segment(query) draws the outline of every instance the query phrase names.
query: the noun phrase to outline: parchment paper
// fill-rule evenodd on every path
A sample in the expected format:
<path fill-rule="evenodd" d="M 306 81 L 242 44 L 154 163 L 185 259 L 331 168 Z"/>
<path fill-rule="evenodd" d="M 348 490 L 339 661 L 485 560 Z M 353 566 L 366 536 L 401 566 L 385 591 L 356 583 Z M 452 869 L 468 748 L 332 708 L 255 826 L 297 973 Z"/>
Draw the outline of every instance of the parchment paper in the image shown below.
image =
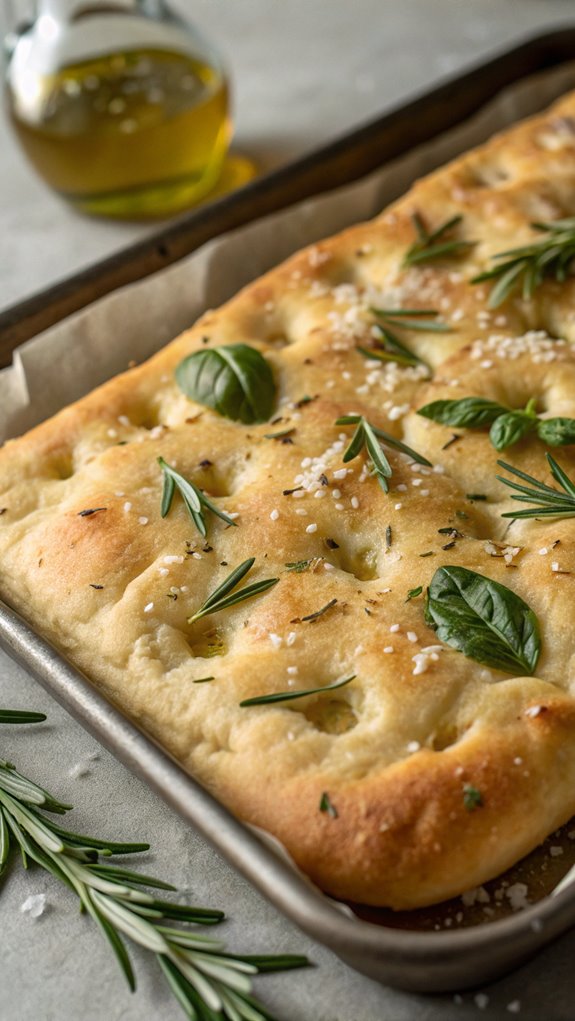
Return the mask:
<path fill-rule="evenodd" d="M 240 288 L 296 250 L 356 222 L 372 217 L 407 189 L 413 180 L 480 142 L 507 125 L 541 109 L 575 85 L 575 63 L 536 75 L 503 91 L 477 115 L 463 125 L 416 149 L 354 184 L 297 205 L 218 238 L 172 266 L 101 299 L 21 346 L 15 353 L 13 366 L 0 372 L 0 442 L 25 431 L 128 366 L 130 361 L 143 361 L 197 319 L 207 309 L 221 304 Z"/>

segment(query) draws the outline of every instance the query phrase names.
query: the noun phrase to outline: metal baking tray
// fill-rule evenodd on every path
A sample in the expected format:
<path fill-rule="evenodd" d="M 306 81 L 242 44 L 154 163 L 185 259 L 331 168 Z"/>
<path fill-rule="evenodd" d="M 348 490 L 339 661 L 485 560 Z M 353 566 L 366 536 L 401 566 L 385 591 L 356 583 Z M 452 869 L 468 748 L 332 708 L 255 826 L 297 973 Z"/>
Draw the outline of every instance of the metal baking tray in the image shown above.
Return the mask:
<path fill-rule="evenodd" d="M 501 918 L 501 910 L 476 906 L 460 918 L 461 900 L 414 912 L 396 913 L 354 905 L 343 907 L 319 891 L 264 839 L 232 815 L 162 749 L 99 693 L 92 683 L 12 609 L 0 601 L 0 644 L 31 673 L 76 719 L 124 763 L 143 778 L 291 920 L 357 970 L 381 982 L 411 991 L 438 992 L 479 985 L 507 973 L 575 924 L 575 883 L 565 886 L 553 896 L 547 895 L 575 857 L 575 843 L 566 833 L 552 836 L 565 853 L 547 860 L 539 849 L 492 885 L 494 892 L 536 875 L 535 904 Z M 0 364 L 7 363 L 18 344 L 116 288 L 142 278 L 193 251 L 205 241 L 264 214 L 284 208 L 294 202 L 347 183 L 466 120 L 499 91 L 531 74 L 575 59 L 575 26 L 534 38 L 482 64 L 303 159 L 247 186 L 237 193 L 182 218 L 145 241 L 0 314 Z M 493 904 L 506 901 L 494 896 Z"/>

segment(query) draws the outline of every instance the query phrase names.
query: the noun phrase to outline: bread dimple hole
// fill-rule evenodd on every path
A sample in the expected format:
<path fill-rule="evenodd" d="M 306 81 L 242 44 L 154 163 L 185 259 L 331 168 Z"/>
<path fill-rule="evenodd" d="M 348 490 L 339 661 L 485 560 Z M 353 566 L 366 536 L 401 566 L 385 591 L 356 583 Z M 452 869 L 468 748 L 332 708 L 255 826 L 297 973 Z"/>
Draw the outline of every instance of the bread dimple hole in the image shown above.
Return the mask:
<path fill-rule="evenodd" d="M 187 642 L 191 652 L 194 657 L 208 659 L 225 655 L 228 650 L 223 629 L 208 623 L 203 629 L 200 625 L 196 624 L 192 635 L 187 637 Z"/>
<path fill-rule="evenodd" d="M 475 184 L 480 187 L 495 188 L 511 179 L 511 175 L 508 169 L 494 162 L 481 164 L 477 163 L 468 168 Z"/>
<path fill-rule="evenodd" d="M 437 729 L 432 736 L 431 741 L 431 746 L 434 751 L 443 751 L 457 743 L 459 736 L 457 729 L 453 724 L 447 724 Z"/>
<path fill-rule="evenodd" d="M 328 734 L 339 735 L 346 733 L 354 728 L 358 722 L 357 715 L 349 703 L 341 697 L 335 698 L 322 696 L 304 707 L 291 706 L 292 710 L 300 712 L 317 730 Z"/>
<path fill-rule="evenodd" d="M 369 581 L 378 577 L 378 557 L 377 550 L 372 546 L 364 546 L 354 549 L 350 548 L 343 540 L 337 549 L 330 550 L 329 560 L 338 568 L 362 581 Z"/>
<path fill-rule="evenodd" d="M 47 477 L 63 480 L 71 478 L 74 474 L 75 470 L 73 458 L 71 453 L 66 453 L 54 458 L 46 464 L 45 473 Z"/>
<path fill-rule="evenodd" d="M 234 473 L 227 471 L 224 467 L 213 462 L 208 458 L 202 458 L 195 469 L 184 473 L 189 478 L 201 489 L 212 497 L 227 497 L 236 489 Z"/>
<path fill-rule="evenodd" d="M 275 332 L 277 333 L 270 333 L 265 339 L 266 344 L 274 349 L 280 350 L 290 345 L 290 339 L 283 333 Z"/>

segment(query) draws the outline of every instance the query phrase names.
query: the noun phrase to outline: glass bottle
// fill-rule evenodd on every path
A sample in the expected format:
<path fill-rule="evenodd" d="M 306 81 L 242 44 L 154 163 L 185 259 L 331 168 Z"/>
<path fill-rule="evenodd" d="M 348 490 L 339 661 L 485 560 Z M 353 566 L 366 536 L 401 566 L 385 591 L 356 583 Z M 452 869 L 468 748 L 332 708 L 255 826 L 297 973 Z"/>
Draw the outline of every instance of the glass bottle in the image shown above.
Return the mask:
<path fill-rule="evenodd" d="M 173 14 L 161 0 L 40 0 L 36 19 L 12 37 L 6 72 L 6 94 L 9 115 L 21 144 L 38 173 L 55 191 L 83 212 L 121 218 L 142 218 L 169 215 L 194 203 L 213 187 L 222 169 L 231 134 L 227 82 L 218 57 L 197 31 Z"/>

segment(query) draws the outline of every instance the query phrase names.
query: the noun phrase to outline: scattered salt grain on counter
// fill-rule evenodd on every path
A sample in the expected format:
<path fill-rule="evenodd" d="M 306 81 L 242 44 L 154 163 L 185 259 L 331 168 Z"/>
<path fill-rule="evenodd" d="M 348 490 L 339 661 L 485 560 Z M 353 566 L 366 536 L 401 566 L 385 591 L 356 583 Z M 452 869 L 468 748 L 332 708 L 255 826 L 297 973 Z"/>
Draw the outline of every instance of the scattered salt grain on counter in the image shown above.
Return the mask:
<path fill-rule="evenodd" d="M 32 918 L 37 919 L 43 914 L 46 908 L 46 894 L 32 894 L 21 904 L 20 911 L 23 913 L 29 913 Z"/>
<path fill-rule="evenodd" d="M 474 997 L 474 1001 L 477 1006 L 480 1010 L 485 1010 L 489 1002 L 489 996 L 484 993 L 477 993 Z"/>
<path fill-rule="evenodd" d="M 78 779 L 86 777 L 90 775 L 91 771 L 90 764 L 87 762 L 79 762 L 74 765 L 69 771 L 69 776 L 74 779 Z"/>
<path fill-rule="evenodd" d="M 549 853 L 551 857 L 557 857 L 562 856 L 564 852 L 562 847 L 558 845 L 550 846 Z"/>
<path fill-rule="evenodd" d="M 509 1003 L 506 1008 L 508 1012 L 516 1014 L 520 1013 L 521 1009 L 521 1004 L 519 1000 L 514 1000 Z"/>

